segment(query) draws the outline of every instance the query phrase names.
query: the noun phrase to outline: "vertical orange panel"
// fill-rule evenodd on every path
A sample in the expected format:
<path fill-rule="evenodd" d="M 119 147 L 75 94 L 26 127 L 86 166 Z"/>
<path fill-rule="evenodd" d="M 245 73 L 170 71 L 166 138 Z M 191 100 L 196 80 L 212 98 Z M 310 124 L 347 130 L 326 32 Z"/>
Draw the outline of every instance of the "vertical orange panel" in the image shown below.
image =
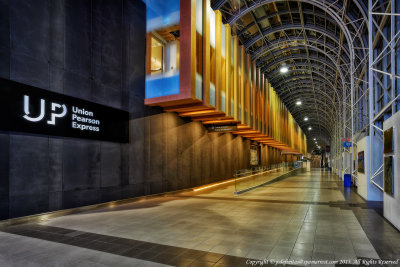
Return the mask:
<path fill-rule="evenodd" d="M 151 50 L 152 34 L 150 33 L 148 33 L 146 37 L 146 75 L 150 75 L 151 73 Z"/>
<path fill-rule="evenodd" d="M 189 0 L 185 1 L 181 1 L 180 4 L 180 67 L 179 85 L 180 89 L 180 94 L 187 98 L 195 97 L 195 89 L 196 55 L 196 0 Z"/>

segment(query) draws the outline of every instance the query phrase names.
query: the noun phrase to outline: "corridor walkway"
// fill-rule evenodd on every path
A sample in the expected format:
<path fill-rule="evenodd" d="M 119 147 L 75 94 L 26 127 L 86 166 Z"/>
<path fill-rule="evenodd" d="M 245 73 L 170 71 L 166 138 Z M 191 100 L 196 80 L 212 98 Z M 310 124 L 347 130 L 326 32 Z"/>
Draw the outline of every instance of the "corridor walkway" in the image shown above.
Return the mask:
<path fill-rule="evenodd" d="M 0 229 L 0 266 L 43 266 L 157 266 L 161 265 L 184 266 L 240 266 L 253 263 L 249 260 L 292 260 L 291 265 L 304 265 L 301 260 L 307 261 L 330 260 L 333 267 L 335 260 L 380 259 L 391 260 L 400 258 L 400 234 L 379 215 L 381 211 L 378 205 L 367 203 L 350 190 L 344 191 L 334 176 L 327 172 L 316 169 L 310 171 L 250 191 L 235 197 L 232 183 L 204 190 L 148 199 L 46 220 L 41 222 L 11 226 Z"/>

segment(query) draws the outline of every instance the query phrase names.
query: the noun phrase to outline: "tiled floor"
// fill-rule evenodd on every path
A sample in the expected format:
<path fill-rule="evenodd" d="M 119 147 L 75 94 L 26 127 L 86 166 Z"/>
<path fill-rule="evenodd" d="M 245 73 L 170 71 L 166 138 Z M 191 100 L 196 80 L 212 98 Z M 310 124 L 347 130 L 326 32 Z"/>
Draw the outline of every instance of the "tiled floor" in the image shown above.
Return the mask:
<path fill-rule="evenodd" d="M 328 172 L 317 170 L 313 170 L 245 193 L 238 196 L 233 195 L 234 190 L 233 185 L 225 185 L 204 191 L 179 194 L 130 203 L 52 219 L 36 224 L 26 224 L 4 228 L 0 234 L 0 266 L 15 265 L 102 266 L 156 266 L 160 264 L 176 266 L 246 266 L 247 259 L 258 260 L 293 260 L 292 265 L 301 265 L 300 260 L 321 260 L 394 259 L 400 258 L 400 234 L 380 216 L 379 204 L 366 203 L 354 193 L 339 186 L 335 177 Z"/>

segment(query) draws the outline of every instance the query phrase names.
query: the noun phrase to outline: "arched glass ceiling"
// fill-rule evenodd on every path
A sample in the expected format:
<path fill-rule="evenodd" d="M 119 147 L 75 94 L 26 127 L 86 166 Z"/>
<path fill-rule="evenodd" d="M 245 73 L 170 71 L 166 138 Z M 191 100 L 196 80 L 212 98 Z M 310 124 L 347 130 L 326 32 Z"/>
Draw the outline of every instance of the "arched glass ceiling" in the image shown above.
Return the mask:
<path fill-rule="evenodd" d="M 240 42 L 252 56 L 257 65 L 266 76 L 280 97 L 308 137 L 309 151 L 315 147 L 314 137 L 320 146 L 328 144 L 333 135 L 334 127 L 340 120 L 339 115 L 343 109 L 344 98 L 349 94 L 352 75 L 356 77 L 361 74 L 361 68 L 357 68 L 367 54 L 367 35 L 366 20 L 367 9 L 363 0 L 212 0 L 211 4 L 213 8 L 221 11 L 225 23 L 229 23 L 232 27 L 232 33 L 238 36 Z M 283 63 L 290 69 L 288 73 L 283 74 L 279 71 Z M 354 74 L 350 75 L 351 63 L 354 68 Z M 303 101 L 301 105 L 294 104 L 299 100 Z M 306 122 L 303 117 L 309 117 Z"/>

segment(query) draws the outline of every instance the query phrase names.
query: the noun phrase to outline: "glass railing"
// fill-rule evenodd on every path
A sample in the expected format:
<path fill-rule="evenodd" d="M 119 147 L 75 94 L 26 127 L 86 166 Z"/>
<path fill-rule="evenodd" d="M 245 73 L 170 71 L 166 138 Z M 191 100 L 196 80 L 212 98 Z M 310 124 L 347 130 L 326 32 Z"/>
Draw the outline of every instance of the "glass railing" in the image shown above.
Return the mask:
<path fill-rule="evenodd" d="M 259 166 L 248 169 L 237 170 L 234 176 L 235 180 L 235 194 L 239 194 L 250 190 L 265 184 L 272 181 L 289 172 L 295 169 L 304 167 L 302 160 L 297 162 L 286 162 L 277 164 L 273 164 L 265 166 Z"/>

